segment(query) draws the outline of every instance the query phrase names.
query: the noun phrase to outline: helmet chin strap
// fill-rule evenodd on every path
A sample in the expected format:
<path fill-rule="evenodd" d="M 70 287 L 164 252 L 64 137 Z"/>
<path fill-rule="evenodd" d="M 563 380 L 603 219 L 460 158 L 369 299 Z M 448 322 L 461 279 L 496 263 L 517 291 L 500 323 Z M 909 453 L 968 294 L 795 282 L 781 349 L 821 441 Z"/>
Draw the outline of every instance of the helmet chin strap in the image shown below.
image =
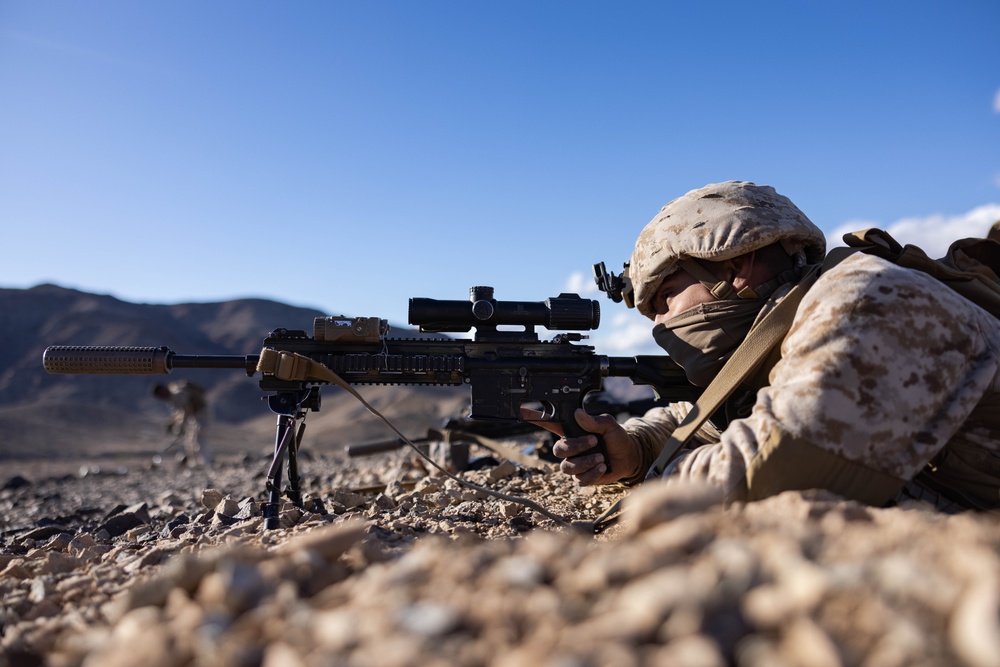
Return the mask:
<path fill-rule="evenodd" d="M 679 263 L 680 268 L 700 282 L 717 300 L 752 299 L 759 298 L 755 290 L 747 286 L 737 291 L 732 283 L 718 278 L 696 260 L 691 258 L 686 258 Z M 752 271 L 756 253 L 750 253 L 750 267 Z"/>

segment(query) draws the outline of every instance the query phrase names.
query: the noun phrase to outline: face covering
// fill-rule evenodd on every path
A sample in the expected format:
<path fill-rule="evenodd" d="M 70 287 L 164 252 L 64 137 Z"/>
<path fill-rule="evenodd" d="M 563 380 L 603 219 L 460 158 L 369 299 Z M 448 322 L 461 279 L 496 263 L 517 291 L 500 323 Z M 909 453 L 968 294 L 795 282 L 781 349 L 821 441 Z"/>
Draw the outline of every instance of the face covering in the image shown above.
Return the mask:
<path fill-rule="evenodd" d="M 653 338 L 685 372 L 690 382 L 698 387 L 706 387 L 717 374 L 736 348 L 742 343 L 765 303 L 765 299 L 734 299 L 700 304 L 664 321 L 653 328 Z"/>

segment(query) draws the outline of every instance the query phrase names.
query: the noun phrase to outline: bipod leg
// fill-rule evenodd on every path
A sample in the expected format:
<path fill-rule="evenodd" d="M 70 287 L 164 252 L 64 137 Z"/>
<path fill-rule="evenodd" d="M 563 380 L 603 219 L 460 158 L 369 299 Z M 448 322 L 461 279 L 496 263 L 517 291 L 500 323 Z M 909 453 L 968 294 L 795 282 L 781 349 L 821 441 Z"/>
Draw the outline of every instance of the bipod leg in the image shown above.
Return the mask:
<path fill-rule="evenodd" d="M 303 438 L 305 427 L 305 423 L 303 420 L 298 426 L 296 435 L 288 450 L 288 486 L 285 492 L 286 497 L 297 507 L 302 508 L 303 506 L 300 485 L 300 479 L 297 462 L 297 454 Z"/>
<path fill-rule="evenodd" d="M 281 504 L 281 480 L 285 454 L 294 426 L 294 418 L 288 415 L 279 415 L 277 419 L 274 454 L 268 470 L 266 480 L 267 502 L 262 503 L 262 512 L 264 520 L 263 526 L 265 530 L 277 529 L 279 525 L 279 512 Z"/>
<path fill-rule="evenodd" d="M 267 502 L 262 503 L 263 527 L 266 531 L 280 528 L 281 486 L 282 471 L 286 452 L 289 458 L 289 498 L 300 506 L 299 478 L 296 455 L 302 436 L 304 423 L 298 424 L 305 416 L 305 409 L 317 409 L 318 393 L 311 389 L 283 392 L 268 397 L 269 408 L 278 415 L 277 419 L 274 452 L 266 477 Z M 307 406 L 302 406 L 308 399 L 312 399 Z"/>

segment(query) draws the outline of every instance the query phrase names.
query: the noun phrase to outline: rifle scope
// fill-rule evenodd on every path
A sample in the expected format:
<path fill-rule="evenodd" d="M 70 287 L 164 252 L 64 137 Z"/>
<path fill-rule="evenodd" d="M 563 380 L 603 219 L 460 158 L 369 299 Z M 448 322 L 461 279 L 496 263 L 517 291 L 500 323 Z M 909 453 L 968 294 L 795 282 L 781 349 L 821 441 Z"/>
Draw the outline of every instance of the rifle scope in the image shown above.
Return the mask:
<path fill-rule="evenodd" d="M 497 301 L 493 298 L 494 288 L 485 286 L 470 287 L 470 297 L 469 301 L 451 300 L 440 300 L 420 297 L 410 298 L 408 320 L 411 325 L 419 325 L 423 332 L 467 332 L 474 326 L 478 329 L 493 329 L 501 325 L 543 326 L 550 330 L 584 331 L 598 328 L 600 321 L 600 304 L 595 300 L 583 299 L 579 295 L 564 293 L 540 302 L 516 301 Z"/>

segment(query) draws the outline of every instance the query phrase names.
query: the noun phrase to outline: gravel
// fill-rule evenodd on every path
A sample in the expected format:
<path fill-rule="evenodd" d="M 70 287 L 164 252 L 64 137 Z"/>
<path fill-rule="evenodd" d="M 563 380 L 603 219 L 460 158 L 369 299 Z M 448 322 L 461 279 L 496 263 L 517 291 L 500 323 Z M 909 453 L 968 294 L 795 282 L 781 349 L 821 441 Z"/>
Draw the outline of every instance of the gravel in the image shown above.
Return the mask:
<path fill-rule="evenodd" d="M 99 465 L 78 461 L 5 463 L 0 492 L 0 665 L 102 666 L 263 665 L 267 667 L 457 665 L 584 667 L 604 665 L 795 665 L 836 666 L 957 665 L 1000 667 L 1000 526 L 995 515 L 941 515 L 919 504 L 889 509 L 868 508 L 822 492 L 789 492 L 755 504 L 723 506 L 709 489 L 678 484 L 580 489 L 545 463 L 529 469 L 506 462 L 461 474 L 479 485 L 532 500 L 568 521 L 589 521 L 626 495 L 626 521 L 599 536 L 568 528 L 537 511 L 433 475 L 413 456 L 399 452 L 360 460 L 333 454 L 302 460 L 305 507 L 282 506 L 280 530 L 262 531 L 263 460 L 244 455 L 223 456 L 211 471 L 171 459 L 158 465 L 126 457 Z"/>

